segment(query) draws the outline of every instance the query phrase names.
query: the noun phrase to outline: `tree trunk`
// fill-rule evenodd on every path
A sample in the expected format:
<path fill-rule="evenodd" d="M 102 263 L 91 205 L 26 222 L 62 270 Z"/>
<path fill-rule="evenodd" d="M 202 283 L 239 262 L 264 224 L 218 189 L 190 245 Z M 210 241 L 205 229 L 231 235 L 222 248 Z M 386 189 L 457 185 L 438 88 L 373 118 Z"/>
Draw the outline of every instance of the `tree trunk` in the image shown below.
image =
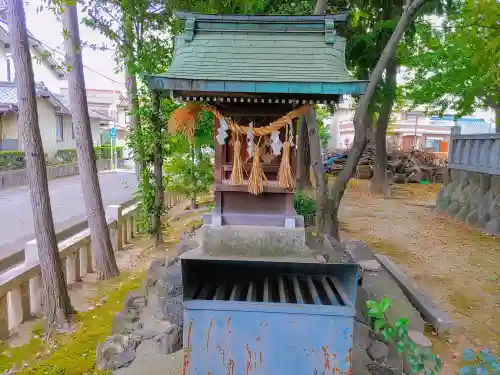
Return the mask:
<path fill-rule="evenodd" d="M 119 271 L 117 266 L 104 211 L 94 152 L 83 70 L 82 52 L 76 3 L 65 7 L 62 18 L 64 31 L 69 35 L 65 40 L 66 62 L 68 69 L 68 82 L 70 105 L 75 136 L 77 157 L 85 205 L 91 237 L 93 258 L 94 258 L 97 275 L 99 279 L 108 279 L 119 275 Z"/>
<path fill-rule="evenodd" d="M 500 133 L 500 97 L 495 108 L 495 129 L 496 133 Z"/>
<path fill-rule="evenodd" d="M 138 95 L 137 80 L 136 74 L 131 72 L 127 64 L 126 68 L 126 83 L 128 98 L 130 109 L 130 127 L 132 131 L 137 131 L 140 127 L 140 120 L 138 111 L 139 107 Z M 137 177 L 139 179 L 141 170 L 145 167 L 142 162 L 135 162 L 135 169 Z"/>
<path fill-rule="evenodd" d="M 330 196 L 328 202 L 329 228 L 327 234 L 339 241 L 338 214 L 338 210 L 350 177 L 354 173 L 367 141 L 367 129 L 372 120 L 368 121 L 369 115 L 369 105 L 372 99 L 383 72 L 392 57 L 403 34 L 413 19 L 414 14 L 420 9 L 425 0 L 413 0 L 404 10 L 398 23 L 389 41 L 385 47 L 371 75 L 365 92 L 362 96 L 356 109 L 353 122 L 355 127 L 355 133 L 353 146 L 349 152 L 347 161 L 330 191 Z"/>
<path fill-rule="evenodd" d="M 36 94 L 32 63 L 26 26 L 25 14 L 22 0 L 7 0 L 8 21 L 13 60 L 16 72 L 16 81 L 18 105 L 18 123 L 21 129 L 24 148 L 34 226 L 35 238 L 37 243 L 42 282 L 42 310 L 48 329 L 56 328 L 68 322 L 70 315 L 74 312 L 69 298 L 59 255 L 51 208 L 44 154 L 38 119 Z"/>
<path fill-rule="evenodd" d="M 317 234 L 323 234 L 325 229 L 325 210 L 328 197 L 327 194 L 327 186 L 321 158 L 320 142 L 319 135 L 317 131 L 316 113 L 313 105 L 306 119 L 308 131 L 308 136 L 310 147 L 311 162 L 316 182 L 316 228 Z"/>
<path fill-rule="evenodd" d="M 396 88 L 397 84 L 396 80 L 397 72 L 397 60 L 394 54 L 389 61 L 386 68 L 386 81 L 384 86 L 384 90 L 387 94 L 387 95 L 380 111 L 375 128 L 375 164 L 373 177 L 371 181 L 371 192 L 375 194 L 382 194 L 385 192 L 387 185 L 387 152 L 386 148 L 387 140 L 387 130 L 396 94 Z"/>
<path fill-rule="evenodd" d="M 297 178 L 296 176 L 297 184 L 297 190 L 304 190 L 313 187 L 310 178 L 311 157 L 310 150 L 310 143 L 308 137 L 307 126 L 305 116 L 300 121 L 297 134 Z M 326 0 L 317 0 L 315 5 L 314 14 L 322 14 L 325 12 L 326 4 Z M 321 155 L 321 148 L 320 150 L 320 157 Z"/>
<path fill-rule="evenodd" d="M 321 14 L 325 13 L 326 3 L 328 1 L 324 0 L 317 0 L 314 11 L 314 14 Z"/>
<path fill-rule="evenodd" d="M 190 148 L 191 153 L 192 171 L 191 182 L 194 188 L 197 182 L 196 179 L 196 175 L 195 171 L 197 167 L 197 163 L 196 158 L 198 158 L 198 164 L 200 159 L 201 148 L 197 145 L 192 145 Z M 196 189 L 194 189 L 194 191 L 191 197 L 191 201 L 190 206 L 191 209 L 196 209 L 197 205 L 196 204 L 197 195 L 196 193 Z"/>
<path fill-rule="evenodd" d="M 138 130 L 140 126 L 138 92 L 136 70 L 134 59 L 134 52 L 133 48 L 134 42 L 134 35 L 133 22 L 124 10 L 123 20 L 124 30 L 124 37 L 128 45 L 123 47 L 123 52 L 125 64 L 125 75 L 127 92 L 130 109 L 130 128 L 133 130 Z M 137 162 L 137 158 L 136 158 L 135 169 L 138 180 L 140 177 L 140 171 L 146 167 L 143 161 Z"/>
<path fill-rule="evenodd" d="M 151 119 L 156 137 L 154 141 L 154 154 L 153 171 L 155 182 L 155 206 L 153 218 L 153 230 L 155 242 L 155 245 L 158 246 L 163 243 L 162 226 L 161 218 L 164 211 L 164 196 L 163 173 L 163 149 L 161 133 L 162 131 L 162 126 L 159 115 L 160 107 L 160 100 L 156 91 L 151 91 L 152 119 Z"/>
<path fill-rule="evenodd" d="M 310 176 L 310 163 L 311 165 L 310 153 L 309 140 L 307 134 L 307 126 L 306 117 L 301 117 L 298 128 L 297 137 L 297 190 L 305 190 L 312 187 Z"/>

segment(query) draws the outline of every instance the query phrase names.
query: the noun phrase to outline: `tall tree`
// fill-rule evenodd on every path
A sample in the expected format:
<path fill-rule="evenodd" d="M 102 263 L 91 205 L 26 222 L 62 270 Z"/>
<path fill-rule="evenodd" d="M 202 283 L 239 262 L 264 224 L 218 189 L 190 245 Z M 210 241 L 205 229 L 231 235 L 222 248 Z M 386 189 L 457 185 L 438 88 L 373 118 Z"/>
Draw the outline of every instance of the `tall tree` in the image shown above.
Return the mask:
<path fill-rule="evenodd" d="M 60 261 L 51 208 L 44 154 L 39 126 L 35 86 L 31 55 L 29 47 L 24 8 L 22 0 L 7 0 L 9 32 L 11 39 L 12 55 L 16 72 L 16 81 L 18 104 L 18 121 L 22 134 L 28 174 L 28 183 L 33 216 L 35 236 L 37 244 L 42 278 L 42 309 L 48 328 L 58 327 L 66 323 L 73 312 Z"/>
<path fill-rule="evenodd" d="M 338 214 L 340 204 L 349 180 L 351 176 L 355 171 L 362 154 L 366 146 L 368 130 L 371 125 L 371 120 L 369 114 L 369 108 L 375 94 L 377 86 L 388 63 L 395 52 L 399 42 L 409 25 L 413 22 L 413 18 L 415 14 L 423 5 L 425 0 L 412 0 L 405 8 L 391 37 L 385 47 L 371 75 L 365 92 L 362 96 L 356 109 L 353 122 L 354 122 L 355 132 L 353 145 L 349 152 L 347 161 L 332 187 L 330 191 L 328 202 L 328 211 L 327 234 L 339 241 Z"/>
<path fill-rule="evenodd" d="M 495 124 L 496 132 L 500 132 L 500 24 L 500 7 L 497 0 L 466 0 L 458 12 L 451 13 L 442 26 L 419 25 L 422 36 L 405 61 L 409 68 L 414 69 L 414 78 L 404 87 L 405 97 L 417 105 L 425 105 L 429 111 L 441 114 L 448 109 L 456 110 L 457 116 L 472 114 L 476 108 L 491 108 L 495 113 Z"/>
<path fill-rule="evenodd" d="M 119 271 L 117 266 L 104 211 L 93 146 L 83 70 L 82 52 L 76 2 L 64 4 L 62 19 L 63 23 L 63 34 L 65 38 L 65 53 L 68 70 L 68 83 L 71 112 L 75 134 L 77 157 L 89 227 L 91 236 L 93 257 L 95 261 L 97 275 L 101 279 L 108 279 L 119 275 Z"/>

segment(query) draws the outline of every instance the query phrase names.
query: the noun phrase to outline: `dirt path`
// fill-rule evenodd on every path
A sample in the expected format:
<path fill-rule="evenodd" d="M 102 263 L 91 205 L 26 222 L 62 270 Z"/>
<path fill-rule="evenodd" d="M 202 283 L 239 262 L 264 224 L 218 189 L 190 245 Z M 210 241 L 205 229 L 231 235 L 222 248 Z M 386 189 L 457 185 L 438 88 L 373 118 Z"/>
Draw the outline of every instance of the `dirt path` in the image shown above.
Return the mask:
<path fill-rule="evenodd" d="M 500 348 L 500 238 L 483 235 L 449 219 L 430 207 L 440 186 L 435 185 L 396 185 L 393 198 L 374 197 L 368 194 L 368 185 L 363 181 L 354 181 L 342 204 L 340 215 L 343 229 L 347 235 L 363 240 L 381 252 L 388 255 L 427 293 L 455 319 L 457 327 L 448 340 L 437 342 L 436 349 L 453 355 L 465 348 L 487 347 L 498 352 Z"/>

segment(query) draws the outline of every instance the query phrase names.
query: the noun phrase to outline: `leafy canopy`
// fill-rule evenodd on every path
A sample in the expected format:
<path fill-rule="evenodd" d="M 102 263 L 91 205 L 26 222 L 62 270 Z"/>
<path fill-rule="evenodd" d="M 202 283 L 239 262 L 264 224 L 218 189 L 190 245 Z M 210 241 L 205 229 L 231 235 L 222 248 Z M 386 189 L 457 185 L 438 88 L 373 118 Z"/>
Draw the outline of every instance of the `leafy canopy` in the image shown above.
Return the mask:
<path fill-rule="evenodd" d="M 425 105 L 430 110 L 441 114 L 448 109 L 455 110 L 459 116 L 473 113 L 476 107 L 486 108 L 500 106 L 500 23 L 500 6 L 496 0 L 466 0 L 459 12 L 450 14 L 443 27 L 432 27 L 428 25 L 418 25 L 421 36 L 406 64 L 414 71 L 414 76 L 404 89 L 404 95 L 416 105 Z M 500 125 L 497 118 L 497 130 Z"/>

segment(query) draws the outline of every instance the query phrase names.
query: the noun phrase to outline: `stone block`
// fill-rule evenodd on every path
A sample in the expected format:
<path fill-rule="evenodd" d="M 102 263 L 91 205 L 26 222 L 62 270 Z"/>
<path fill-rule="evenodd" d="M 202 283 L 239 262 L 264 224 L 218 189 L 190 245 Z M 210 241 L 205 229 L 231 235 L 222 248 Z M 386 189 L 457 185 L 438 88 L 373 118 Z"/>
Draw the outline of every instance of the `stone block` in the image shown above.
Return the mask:
<path fill-rule="evenodd" d="M 500 235 L 500 217 L 496 217 L 498 218 L 494 218 L 487 223 L 484 228 L 485 232 L 486 232 L 493 235 Z"/>
<path fill-rule="evenodd" d="M 202 228 L 202 249 L 203 253 L 208 255 L 255 256 L 311 256 L 311 252 L 306 248 L 305 241 L 305 228 L 293 228 L 258 226 L 228 226 L 216 227 L 205 224 Z"/>
<path fill-rule="evenodd" d="M 491 188 L 490 188 L 492 192 L 495 196 L 500 195 L 500 176 L 494 175 L 490 177 L 492 178 L 491 179 L 490 182 Z"/>

